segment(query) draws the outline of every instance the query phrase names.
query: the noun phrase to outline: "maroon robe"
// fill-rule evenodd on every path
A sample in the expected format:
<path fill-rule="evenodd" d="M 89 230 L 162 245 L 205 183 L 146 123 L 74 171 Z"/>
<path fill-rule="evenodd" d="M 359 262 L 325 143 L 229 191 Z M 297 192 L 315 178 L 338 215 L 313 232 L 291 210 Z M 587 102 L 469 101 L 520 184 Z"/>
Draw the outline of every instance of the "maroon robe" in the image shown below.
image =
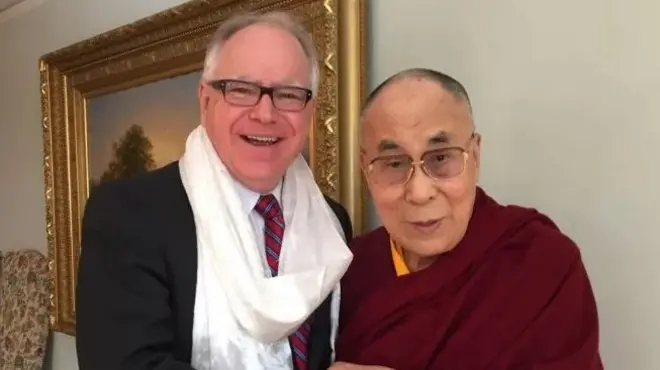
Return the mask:
<path fill-rule="evenodd" d="M 577 246 L 566 236 L 562 234 L 551 220 L 532 209 L 499 205 L 478 188 L 474 212 L 465 236 L 454 250 L 441 256 L 426 269 L 400 277 L 396 277 L 387 230 L 381 228 L 353 240 L 351 247 L 355 257 L 342 281 L 342 293 L 339 335 L 337 345 L 337 360 L 366 365 L 379 365 L 403 370 L 603 370 L 598 348 L 599 342 L 598 318 L 593 292 Z"/>

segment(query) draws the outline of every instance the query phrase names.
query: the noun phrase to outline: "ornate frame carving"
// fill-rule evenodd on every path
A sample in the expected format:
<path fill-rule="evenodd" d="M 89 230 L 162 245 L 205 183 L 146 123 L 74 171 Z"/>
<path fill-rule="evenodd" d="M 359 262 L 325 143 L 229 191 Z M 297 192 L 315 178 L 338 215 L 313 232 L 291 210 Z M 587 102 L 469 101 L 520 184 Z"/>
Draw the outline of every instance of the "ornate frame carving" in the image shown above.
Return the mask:
<path fill-rule="evenodd" d="M 365 1 L 356 0 L 195 0 L 45 55 L 40 60 L 41 92 L 47 232 L 50 268 L 54 285 L 51 320 L 53 330 L 75 335 L 75 289 L 80 243 L 80 223 L 89 190 L 88 174 L 86 105 L 89 98 L 201 69 L 206 45 L 215 29 L 227 17 L 238 12 L 254 11 L 287 10 L 301 18 L 311 31 L 323 60 L 321 84 L 315 127 L 310 138 L 310 161 L 321 189 L 344 204 L 353 220 L 355 231 L 361 232 L 364 224 L 363 189 L 358 162 L 357 124 L 365 90 Z"/>

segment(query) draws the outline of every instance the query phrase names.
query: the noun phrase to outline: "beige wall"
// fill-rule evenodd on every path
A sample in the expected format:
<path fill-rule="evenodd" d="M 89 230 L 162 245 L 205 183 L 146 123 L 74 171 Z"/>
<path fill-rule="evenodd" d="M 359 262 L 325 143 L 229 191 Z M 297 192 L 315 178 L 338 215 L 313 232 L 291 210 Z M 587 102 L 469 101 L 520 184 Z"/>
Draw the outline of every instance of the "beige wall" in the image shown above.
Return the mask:
<path fill-rule="evenodd" d="M 549 213 L 581 245 L 596 291 L 602 320 L 602 348 L 608 369 L 654 370 L 660 368 L 660 356 L 654 346 L 660 341 L 660 269 L 656 268 L 660 235 L 655 230 L 660 208 L 660 170 L 656 162 L 660 152 L 654 145 L 660 143 L 660 93 L 660 52 L 656 41 L 660 28 L 653 22 L 660 10 L 659 2 L 636 0 L 621 1 L 585 0 L 502 0 L 496 1 L 382 0 L 371 3 L 372 35 L 370 73 L 371 86 L 398 70 L 412 66 L 426 66 L 449 72 L 465 82 L 473 98 L 478 127 L 484 137 L 484 166 L 481 183 L 500 200 L 536 206 Z M 181 0 L 103 1 L 47 0 L 41 6 L 0 24 L 0 173 L 4 174 L 0 187 L 0 249 L 31 247 L 45 250 L 41 140 L 37 63 L 40 55 L 176 4 Z M 76 370 L 74 342 L 70 337 L 55 335 L 48 368 L 59 370 Z"/>

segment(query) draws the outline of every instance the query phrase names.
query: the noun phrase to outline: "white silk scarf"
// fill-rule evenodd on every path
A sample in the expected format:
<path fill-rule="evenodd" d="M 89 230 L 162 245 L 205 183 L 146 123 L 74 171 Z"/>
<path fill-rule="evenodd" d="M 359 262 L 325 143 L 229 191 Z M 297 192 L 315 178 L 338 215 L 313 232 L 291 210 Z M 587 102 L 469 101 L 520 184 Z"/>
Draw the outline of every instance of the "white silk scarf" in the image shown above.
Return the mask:
<path fill-rule="evenodd" d="M 192 365 L 198 370 L 271 369 L 291 369 L 291 354 L 286 338 L 309 317 L 329 294 L 333 294 L 333 338 L 336 332 L 340 280 L 347 269 L 353 257 L 345 242 L 342 229 L 321 193 L 305 160 L 300 156 L 286 172 L 282 192 L 282 207 L 286 226 L 280 258 L 278 277 L 265 276 L 263 265 L 264 252 L 258 249 L 254 232 L 242 207 L 232 178 L 216 153 L 201 124 L 188 137 L 184 154 L 180 161 L 180 175 L 192 208 L 196 227 L 198 258 L 197 285 L 194 311 Z"/>

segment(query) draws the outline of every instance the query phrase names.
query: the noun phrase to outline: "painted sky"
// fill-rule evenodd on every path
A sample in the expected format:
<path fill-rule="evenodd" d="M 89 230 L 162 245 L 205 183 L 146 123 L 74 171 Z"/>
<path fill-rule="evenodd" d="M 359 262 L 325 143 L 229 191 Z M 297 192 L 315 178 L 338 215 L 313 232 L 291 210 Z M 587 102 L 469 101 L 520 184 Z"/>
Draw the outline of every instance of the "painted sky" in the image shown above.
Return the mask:
<path fill-rule="evenodd" d="M 159 81 L 127 90 L 94 98 L 88 103 L 88 129 L 90 165 L 90 177 L 97 180 L 107 167 L 113 155 L 112 146 L 132 124 L 142 125 L 153 146 L 153 156 L 158 167 L 178 159 L 183 153 L 187 136 L 199 123 L 199 115 L 197 94 L 200 72 L 193 73 Z"/>

